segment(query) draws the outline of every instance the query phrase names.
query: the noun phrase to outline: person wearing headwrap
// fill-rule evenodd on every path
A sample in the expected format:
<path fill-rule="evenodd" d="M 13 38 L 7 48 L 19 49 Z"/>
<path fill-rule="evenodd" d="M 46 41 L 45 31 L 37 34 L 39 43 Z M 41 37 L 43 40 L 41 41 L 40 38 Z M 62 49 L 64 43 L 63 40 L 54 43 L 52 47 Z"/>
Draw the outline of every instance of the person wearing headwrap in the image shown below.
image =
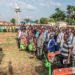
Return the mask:
<path fill-rule="evenodd" d="M 55 47 L 56 43 L 54 37 L 53 33 L 52 35 L 51 33 L 48 43 L 47 48 L 48 52 L 55 52 Z"/>

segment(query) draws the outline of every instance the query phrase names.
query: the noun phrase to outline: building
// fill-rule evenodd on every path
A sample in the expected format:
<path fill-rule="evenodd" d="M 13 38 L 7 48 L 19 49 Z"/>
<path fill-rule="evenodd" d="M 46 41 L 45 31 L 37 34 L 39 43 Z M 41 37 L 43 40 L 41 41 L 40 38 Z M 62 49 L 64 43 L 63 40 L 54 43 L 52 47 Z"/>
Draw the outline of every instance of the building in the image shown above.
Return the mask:
<path fill-rule="evenodd" d="M 60 21 L 56 23 L 57 26 L 62 27 L 67 27 L 67 22 Z"/>
<path fill-rule="evenodd" d="M 5 21 L 0 21 L 0 26 L 6 26 L 11 25 L 9 26 L 13 25 L 13 23 Z"/>
<path fill-rule="evenodd" d="M 52 26 L 56 25 L 56 23 L 54 22 L 48 22 L 49 25 Z"/>
<path fill-rule="evenodd" d="M 0 31 L 5 31 L 3 30 L 9 31 L 14 30 L 15 26 L 14 24 L 13 26 L 13 23 L 5 21 L 0 21 Z"/>

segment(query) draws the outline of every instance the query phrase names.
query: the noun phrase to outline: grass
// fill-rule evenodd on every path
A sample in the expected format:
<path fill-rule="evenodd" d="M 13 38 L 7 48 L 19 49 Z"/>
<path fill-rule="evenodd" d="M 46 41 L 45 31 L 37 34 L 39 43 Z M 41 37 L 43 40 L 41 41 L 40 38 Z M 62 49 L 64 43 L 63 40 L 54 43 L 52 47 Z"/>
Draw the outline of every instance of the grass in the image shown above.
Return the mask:
<path fill-rule="evenodd" d="M 2 63 L 0 66 L 0 68 L 6 68 L 4 67 L 8 68 L 8 62 L 11 61 L 14 69 L 14 72 L 20 72 L 20 75 L 45 75 L 41 73 L 43 73 L 41 70 L 44 68 L 40 69 L 40 74 L 39 72 L 39 68 L 41 67 L 37 67 L 35 66 L 39 65 L 37 66 L 42 65 L 42 62 L 37 59 L 35 58 L 37 57 L 31 58 L 33 59 L 30 58 L 31 54 L 24 51 L 19 51 L 16 44 L 16 38 L 15 40 L 16 34 L 17 33 L 2 33 L 1 31 L 0 36 L 0 40 L 1 38 L 0 42 L 0 46 L 1 48 L 2 46 L 4 55 Z M 36 71 L 37 68 L 38 71 Z"/>

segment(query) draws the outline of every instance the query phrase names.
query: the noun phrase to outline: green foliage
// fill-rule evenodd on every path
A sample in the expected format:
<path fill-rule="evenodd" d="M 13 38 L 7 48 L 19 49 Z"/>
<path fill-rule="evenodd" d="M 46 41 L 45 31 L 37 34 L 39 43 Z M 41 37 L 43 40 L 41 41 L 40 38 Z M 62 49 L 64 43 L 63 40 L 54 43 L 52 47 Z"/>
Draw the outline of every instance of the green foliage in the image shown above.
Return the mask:
<path fill-rule="evenodd" d="M 39 20 L 35 20 L 35 23 L 38 24 L 39 22 Z"/>
<path fill-rule="evenodd" d="M 16 23 L 16 22 L 15 18 L 13 18 L 9 21 L 15 25 Z"/>
<path fill-rule="evenodd" d="M 69 18 L 67 20 L 66 18 L 66 23 L 67 21 L 69 25 L 74 25 L 75 23 L 75 19 Z"/>
<path fill-rule="evenodd" d="M 67 13 L 68 15 L 72 15 L 73 13 L 74 10 L 75 12 L 75 6 L 69 5 L 67 7 Z"/>
<path fill-rule="evenodd" d="M 52 14 L 50 18 L 53 18 L 55 22 L 60 21 L 64 21 L 69 22 L 67 23 L 71 25 L 75 24 L 75 6 L 69 5 L 68 5 L 66 10 L 68 11 L 66 13 L 58 8 L 55 9 L 56 12 L 53 14 Z"/>
<path fill-rule="evenodd" d="M 66 15 L 65 14 L 63 11 L 58 8 L 56 8 L 55 10 L 56 12 L 50 17 L 52 18 L 56 21 L 66 20 L 65 19 Z"/>
<path fill-rule="evenodd" d="M 50 17 L 49 22 L 55 22 L 54 18 L 51 18 Z"/>
<path fill-rule="evenodd" d="M 75 24 L 75 6 L 69 5 L 67 7 L 67 20 L 68 24 L 72 24 L 71 25 Z"/>
<path fill-rule="evenodd" d="M 31 19 L 27 18 L 23 20 L 27 23 L 31 21 Z"/>
<path fill-rule="evenodd" d="M 48 19 L 46 18 L 41 18 L 40 21 L 41 24 L 48 24 Z"/>

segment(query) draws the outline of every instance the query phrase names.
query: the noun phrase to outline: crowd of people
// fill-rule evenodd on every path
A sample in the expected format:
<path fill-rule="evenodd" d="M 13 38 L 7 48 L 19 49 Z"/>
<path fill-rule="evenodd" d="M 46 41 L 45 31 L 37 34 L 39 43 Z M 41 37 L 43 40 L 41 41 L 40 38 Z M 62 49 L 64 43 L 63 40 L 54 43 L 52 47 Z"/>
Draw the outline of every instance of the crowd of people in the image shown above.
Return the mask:
<path fill-rule="evenodd" d="M 56 51 L 60 51 L 61 56 L 60 60 L 62 64 L 66 63 L 68 64 L 72 64 L 72 66 L 75 66 L 75 30 L 74 28 L 66 27 L 67 28 L 63 27 L 59 28 L 58 26 L 21 26 L 18 30 L 18 37 L 17 41 L 18 45 L 18 47 L 21 51 L 20 46 L 20 44 L 23 43 L 24 43 L 24 44 L 27 48 L 28 50 L 28 45 L 31 44 L 32 44 L 33 48 L 33 53 L 40 59 L 44 58 L 43 57 L 43 53 L 44 51 L 47 55 L 49 52 L 55 53 Z"/>

